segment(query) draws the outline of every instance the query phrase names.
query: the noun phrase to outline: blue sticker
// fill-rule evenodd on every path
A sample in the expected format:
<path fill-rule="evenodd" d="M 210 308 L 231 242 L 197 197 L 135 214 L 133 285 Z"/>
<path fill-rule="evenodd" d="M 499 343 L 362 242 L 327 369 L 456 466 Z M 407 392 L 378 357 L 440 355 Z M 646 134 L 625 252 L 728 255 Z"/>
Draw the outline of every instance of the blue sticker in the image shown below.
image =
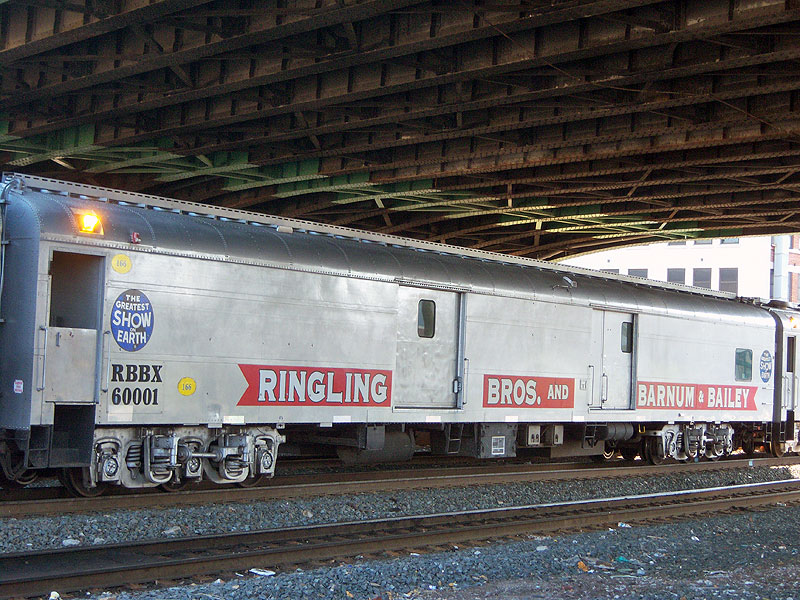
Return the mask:
<path fill-rule="evenodd" d="M 147 296 L 142 292 L 136 289 L 131 289 L 122 293 L 115 301 L 111 316 L 111 326 L 112 334 L 119 347 L 126 351 L 133 352 L 138 351 L 146 345 L 152 335 L 154 318 L 152 306 Z"/>
<path fill-rule="evenodd" d="M 772 373 L 773 365 L 773 361 L 771 353 L 766 350 L 761 355 L 759 367 L 760 371 L 760 375 L 763 382 L 767 383 L 771 377 Z"/>

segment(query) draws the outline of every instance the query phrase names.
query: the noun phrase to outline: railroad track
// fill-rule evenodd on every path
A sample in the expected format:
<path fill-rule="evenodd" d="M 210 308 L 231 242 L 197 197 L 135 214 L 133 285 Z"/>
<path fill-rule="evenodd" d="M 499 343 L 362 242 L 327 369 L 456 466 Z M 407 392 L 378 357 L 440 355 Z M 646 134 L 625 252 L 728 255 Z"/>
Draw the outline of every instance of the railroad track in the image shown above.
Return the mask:
<path fill-rule="evenodd" d="M 232 502 L 246 502 L 327 495 L 336 495 L 383 491 L 449 487 L 541 481 L 620 477 L 744 468 L 750 466 L 786 466 L 800 463 L 800 457 L 756 458 L 685 464 L 681 463 L 656 466 L 647 465 L 635 466 L 625 463 L 609 466 L 599 466 L 585 463 L 565 465 L 520 464 L 471 467 L 450 467 L 443 469 L 419 469 L 348 473 L 346 481 L 342 481 L 342 473 L 315 474 L 275 478 L 269 485 L 255 488 L 221 487 L 210 489 L 163 493 L 152 491 L 104 496 L 95 498 L 47 497 L 52 491 L 42 494 L 32 490 L 32 496 L 23 500 L 5 500 L 0 503 L 0 517 L 21 517 L 86 512 Z M 39 488 L 46 491 L 54 488 Z"/>
<path fill-rule="evenodd" d="M 774 505 L 800 502 L 800 480 L 785 481 L 656 494 L 417 516 L 203 536 L 197 537 L 0 555 L 0 598 L 46 594 L 51 590 L 67 591 L 189 577 L 261 567 L 279 569 L 312 562 L 393 551 L 439 547 L 528 534 L 548 534 L 616 525 L 618 521 L 635 523 L 659 521 Z"/>
<path fill-rule="evenodd" d="M 541 470 L 598 468 L 598 463 L 567 461 L 558 463 L 546 462 L 531 463 L 530 459 L 516 460 L 491 461 L 472 459 L 454 461 L 449 458 L 445 463 L 439 456 L 437 461 L 415 457 L 412 463 L 389 465 L 395 468 L 375 468 L 369 469 L 345 466 L 339 459 L 306 460 L 292 461 L 289 467 L 278 471 L 275 477 L 256 487 L 260 488 L 297 483 L 342 481 L 343 478 L 362 480 L 410 476 L 414 474 L 426 475 L 445 472 L 462 473 L 469 469 L 492 471 L 520 468 L 532 471 Z M 38 502 L 44 500 L 66 499 L 76 497 L 60 484 L 33 486 L 17 489 L 0 489 L 0 504 L 6 502 Z M 160 487 L 133 489 L 111 486 L 104 495 L 115 497 L 152 494 L 163 496 L 165 490 Z M 238 490 L 243 489 L 235 485 L 221 486 L 206 480 L 196 484 L 191 484 L 181 492 L 185 494 L 207 491 Z M 618 467 L 626 465 L 621 461 L 615 461 Z"/>

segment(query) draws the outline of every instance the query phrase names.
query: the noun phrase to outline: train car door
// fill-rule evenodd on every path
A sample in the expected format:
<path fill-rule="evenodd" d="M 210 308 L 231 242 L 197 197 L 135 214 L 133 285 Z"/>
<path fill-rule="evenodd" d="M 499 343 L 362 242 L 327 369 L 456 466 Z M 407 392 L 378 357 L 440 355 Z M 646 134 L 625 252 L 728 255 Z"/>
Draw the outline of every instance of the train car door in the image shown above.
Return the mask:
<path fill-rule="evenodd" d="M 396 374 L 393 383 L 393 406 L 405 408 L 458 408 L 460 403 L 462 377 L 458 367 L 464 362 L 458 358 L 463 351 L 463 340 L 460 335 L 463 331 L 462 314 L 463 294 L 457 292 L 410 287 L 400 285 L 398 295 L 398 316 Z"/>
<path fill-rule="evenodd" d="M 632 395 L 631 391 L 633 378 L 635 335 L 635 315 L 628 313 L 605 311 L 601 311 L 602 319 L 602 365 L 599 384 L 600 400 L 599 407 L 606 409 L 630 409 L 632 405 Z"/>
<path fill-rule="evenodd" d="M 101 349 L 100 325 L 101 321 L 104 257 L 100 256 L 54 251 L 50 263 L 50 296 L 48 322 L 38 328 L 41 360 L 36 391 L 42 392 L 44 402 L 71 404 L 92 404 L 96 402 L 99 387 L 97 375 Z"/>

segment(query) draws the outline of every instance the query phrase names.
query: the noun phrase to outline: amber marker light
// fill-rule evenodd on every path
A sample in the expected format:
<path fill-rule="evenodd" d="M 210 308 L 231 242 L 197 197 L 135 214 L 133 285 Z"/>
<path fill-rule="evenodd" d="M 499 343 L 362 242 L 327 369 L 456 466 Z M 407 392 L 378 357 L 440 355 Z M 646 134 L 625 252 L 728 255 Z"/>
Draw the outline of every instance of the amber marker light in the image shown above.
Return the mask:
<path fill-rule="evenodd" d="M 102 223 L 99 217 L 93 213 L 86 213 L 78 215 L 79 229 L 80 233 L 89 234 L 102 234 L 103 232 Z"/>

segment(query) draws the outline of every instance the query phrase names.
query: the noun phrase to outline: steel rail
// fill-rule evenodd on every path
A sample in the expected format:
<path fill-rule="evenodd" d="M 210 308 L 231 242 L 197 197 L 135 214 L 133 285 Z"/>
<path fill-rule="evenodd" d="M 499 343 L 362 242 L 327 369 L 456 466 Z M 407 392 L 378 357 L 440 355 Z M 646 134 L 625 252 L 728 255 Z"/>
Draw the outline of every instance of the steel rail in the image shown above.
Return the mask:
<path fill-rule="evenodd" d="M 531 533 L 544 534 L 613 525 L 620 521 L 633 522 L 654 521 L 785 503 L 800 502 L 800 480 L 784 481 L 656 494 L 468 511 L 299 527 L 121 544 L 0 555 L 0 598 L 44 594 L 53 589 L 68 591 L 88 587 L 111 586 L 261 567 L 279 568 L 311 561 L 338 559 L 363 554 L 473 542 Z"/>
<path fill-rule="evenodd" d="M 193 505 L 229 502 L 248 502 L 328 495 L 345 495 L 361 493 L 417 489 L 435 489 L 464 486 L 623 477 L 722 470 L 766 466 L 786 466 L 800 464 L 800 457 L 737 459 L 701 463 L 631 466 L 627 462 L 612 466 L 580 465 L 525 465 L 521 464 L 466 467 L 429 468 L 371 472 L 311 474 L 279 477 L 264 487 L 242 488 L 229 486 L 206 489 L 164 493 L 151 489 L 143 492 L 116 494 L 92 498 L 53 497 L 52 492 L 36 493 L 34 488 L 31 499 L 19 500 L 0 500 L 0 518 L 53 515 L 83 512 Z"/>

